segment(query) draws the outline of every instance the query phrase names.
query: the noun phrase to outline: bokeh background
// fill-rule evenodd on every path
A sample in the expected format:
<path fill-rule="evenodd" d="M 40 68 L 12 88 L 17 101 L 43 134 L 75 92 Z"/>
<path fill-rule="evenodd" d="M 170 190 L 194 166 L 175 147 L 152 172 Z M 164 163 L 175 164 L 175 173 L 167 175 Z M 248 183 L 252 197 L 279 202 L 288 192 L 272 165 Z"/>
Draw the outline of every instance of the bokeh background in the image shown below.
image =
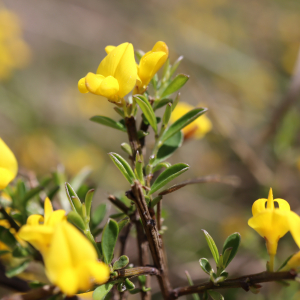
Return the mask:
<path fill-rule="evenodd" d="M 128 190 L 128 185 L 106 154 L 111 151 L 121 153 L 120 144 L 127 141 L 126 135 L 90 122 L 89 118 L 98 114 L 118 119 L 112 104 L 100 97 L 89 94 L 81 95 L 77 89 L 77 81 L 89 71 L 94 72 L 104 55 L 105 45 L 117 45 L 126 41 L 133 43 L 135 48 L 149 51 L 157 40 L 165 41 L 169 47 L 171 63 L 180 55 L 185 56 L 177 72 L 191 75 L 190 79 L 182 90 L 181 100 L 195 106 L 200 104 L 209 108 L 208 116 L 214 127 L 203 139 L 189 139 L 169 162 L 187 162 L 192 168 L 176 181 L 215 174 L 223 176 L 237 176 L 241 184 L 233 186 L 219 183 L 210 183 L 188 186 L 164 198 L 165 236 L 171 280 L 173 287 L 187 284 L 184 271 L 188 269 L 195 283 L 207 279 L 197 261 L 202 257 L 212 258 L 200 229 L 206 229 L 214 238 L 220 249 L 228 234 L 238 231 L 242 234 L 242 244 L 238 255 L 228 269 L 231 276 L 263 271 L 267 257 L 264 242 L 247 224 L 252 204 L 256 199 L 267 197 L 269 187 L 273 187 L 275 197 L 286 199 L 294 211 L 300 213 L 300 141 L 299 80 L 300 68 L 297 64 L 300 36 L 300 2 L 291 0 L 167 0 L 163 1 L 45 0 L 0 0 L 0 137 L 11 147 L 19 162 L 21 175 L 32 171 L 39 178 L 64 166 L 68 179 L 87 165 L 94 169 L 88 180 L 90 186 L 97 186 L 97 203 L 106 202 L 107 194 Z M 225 299 L 300 299 L 299 284 L 294 282 L 289 289 L 275 284 L 265 284 L 259 295 L 253 295 L 242 290 L 224 291 Z M 277 267 L 288 256 L 298 249 L 288 233 L 279 243 Z M 134 237 L 131 237 L 127 252 L 132 261 L 136 260 Z"/>

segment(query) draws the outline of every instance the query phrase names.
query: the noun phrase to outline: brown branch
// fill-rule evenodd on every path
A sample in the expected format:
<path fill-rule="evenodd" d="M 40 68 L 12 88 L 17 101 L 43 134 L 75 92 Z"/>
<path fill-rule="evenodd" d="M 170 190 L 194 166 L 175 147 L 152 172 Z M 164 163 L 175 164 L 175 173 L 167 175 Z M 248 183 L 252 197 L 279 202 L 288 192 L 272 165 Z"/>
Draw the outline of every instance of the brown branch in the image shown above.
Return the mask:
<path fill-rule="evenodd" d="M 123 230 L 123 234 L 119 236 L 121 237 L 119 239 L 121 244 L 120 256 L 125 255 L 125 251 L 128 238 L 130 231 L 132 227 L 132 223 L 131 222 L 127 224 Z"/>
<path fill-rule="evenodd" d="M 126 214 L 128 214 L 129 208 L 119 199 L 112 195 L 109 195 L 108 198 L 109 201 L 118 208 Z"/>
<path fill-rule="evenodd" d="M 117 274 L 118 272 L 118 277 L 121 278 L 133 277 L 143 275 L 156 275 L 156 276 L 160 275 L 160 274 L 159 270 L 154 267 L 146 266 L 142 266 L 138 267 L 125 269 L 116 270 Z"/>
<path fill-rule="evenodd" d="M 127 196 L 134 201 L 136 205 L 143 224 L 144 229 L 149 243 L 150 249 L 154 263 L 156 267 L 160 272 L 160 276 L 157 277 L 164 300 L 169 299 L 171 290 L 171 286 L 168 277 L 168 272 L 161 240 L 158 231 L 155 221 L 151 217 L 144 196 L 141 184 L 136 180 L 131 191 L 127 192 Z"/>
<path fill-rule="evenodd" d="M 134 165 L 137 151 L 139 151 L 141 154 L 141 148 L 137 134 L 136 123 L 135 119 L 132 115 L 131 117 L 126 117 L 125 119 L 125 123 L 127 130 L 129 141 L 132 151 L 132 155 L 131 159 Z"/>
<path fill-rule="evenodd" d="M 244 276 L 232 279 L 229 279 L 216 285 L 211 281 L 207 282 L 197 285 L 181 287 L 174 289 L 171 294 L 173 300 L 185 295 L 197 293 L 202 293 L 209 290 L 219 289 L 234 288 L 242 288 L 247 291 L 249 291 L 249 287 L 259 283 L 275 281 L 286 280 L 294 280 L 297 275 L 295 271 L 292 270 L 288 272 L 265 272 L 249 275 Z"/>

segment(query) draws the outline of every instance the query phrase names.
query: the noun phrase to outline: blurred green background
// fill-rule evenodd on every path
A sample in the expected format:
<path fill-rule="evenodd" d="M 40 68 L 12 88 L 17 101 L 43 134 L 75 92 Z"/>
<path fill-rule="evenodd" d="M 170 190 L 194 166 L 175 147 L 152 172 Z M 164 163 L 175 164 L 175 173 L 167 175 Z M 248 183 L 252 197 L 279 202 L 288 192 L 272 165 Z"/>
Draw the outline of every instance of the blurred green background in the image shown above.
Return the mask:
<path fill-rule="evenodd" d="M 252 204 L 256 199 L 267 197 L 269 187 L 273 187 L 274 196 L 285 199 L 289 202 L 293 211 L 300 213 L 300 148 L 299 73 L 293 77 L 298 55 L 300 36 L 300 2 L 289 0 L 172 0 L 158 1 L 50 0 L 0 1 L 0 136 L 16 154 L 22 176 L 32 172 L 39 178 L 63 166 L 70 178 L 86 166 L 94 168 L 88 184 L 97 187 L 97 203 L 105 202 L 108 194 L 126 190 L 130 187 L 106 154 L 111 151 L 123 154 L 119 144 L 127 141 L 127 135 L 90 122 L 89 118 L 97 114 L 105 115 L 117 120 L 118 116 L 113 109 L 113 105 L 103 98 L 89 94 L 81 95 L 77 89 L 77 81 L 89 71 L 94 72 L 105 54 L 104 46 L 130 42 L 137 48 L 148 52 L 159 39 L 169 45 L 171 64 L 180 55 L 185 56 L 177 72 L 189 74 L 191 78 L 182 90 L 182 100 L 195 106 L 199 104 L 209 108 L 207 115 L 213 123 L 213 130 L 200 140 L 187 140 L 182 147 L 169 161 L 189 163 L 192 168 L 176 181 L 213 174 L 239 176 L 239 186 L 211 183 L 189 186 L 164 197 L 165 220 L 164 225 L 168 227 L 165 236 L 171 280 L 173 287 L 187 284 L 184 271 L 188 269 L 195 283 L 207 279 L 198 263 L 200 257 L 211 257 L 201 229 L 206 229 L 214 238 L 220 249 L 227 235 L 238 230 L 242 236 L 242 245 L 238 255 L 228 269 L 231 276 L 264 271 L 267 257 L 264 242 L 247 224 Z M 289 289 L 275 284 L 265 284 L 259 295 L 253 295 L 242 290 L 224 291 L 225 299 L 299 299 L 298 284 L 294 282 Z M 288 233 L 279 243 L 277 267 L 289 255 L 296 251 L 297 247 Z M 127 251 L 132 261 L 136 261 L 135 242 L 132 236 Z M 278 128 L 264 139 L 266 130 L 274 127 L 274 123 Z M 154 146 L 150 137 L 149 147 Z M 274 117 L 274 111 L 280 112 Z"/>

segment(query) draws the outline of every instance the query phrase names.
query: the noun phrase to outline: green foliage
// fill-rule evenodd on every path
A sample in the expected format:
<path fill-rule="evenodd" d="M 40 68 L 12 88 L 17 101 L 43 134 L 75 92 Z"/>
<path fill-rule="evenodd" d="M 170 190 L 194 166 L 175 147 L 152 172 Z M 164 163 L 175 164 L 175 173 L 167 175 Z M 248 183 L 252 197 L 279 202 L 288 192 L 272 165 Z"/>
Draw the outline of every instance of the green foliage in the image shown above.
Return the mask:
<path fill-rule="evenodd" d="M 93 293 L 93 300 L 103 300 L 112 288 L 114 286 L 115 282 L 109 282 L 107 283 L 102 285 L 96 288 Z"/>
<path fill-rule="evenodd" d="M 169 98 L 166 98 L 162 99 L 159 101 L 154 102 L 153 107 L 153 109 L 154 111 L 168 104 L 169 103 L 171 103 L 172 105 L 173 101 L 173 100 Z"/>
<path fill-rule="evenodd" d="M 164 142 L 160 147 L 157 154 L 154 164 L 155 165 L 165 160 L 171 156 L 179 147 L 181 147 L 183 140 L 183 135 L 181 131 L 179 131 L 176 133 Z"/>
<path fill-rule="evenodd" d="M 223 251 L 222 253 L 225 258 L 225 254 L 226 250 L 231 248 L 231 252 L 227 251 L 228 254 L 229 252 L 228 259 L 223 259 L 224 268 L 226 268 L 235 256 L 237 253 L 240 243 L 241 237 L 239 233 L 238 232 L 231 234 L 225 241 L 223 247 Z"/>
<path fill-rule="evenodd" d="M 102 116 L 95 116 L 90 119 L 92 121 L 106 126 L 109 127 L 125 132 L 127 131 L 125 125 L 119 122 L 117 122 L 108 117 Z"/>
<path fill-rule="evenodd" d="M 219 252 L 213 239 L 209 234 L 207 231 L 203 230 L 202 230 L 205 236 L 205 238 L 212 254 L 214 259 L 216 263 L 217 265 L 219 261 Z"/>
<path fill-rule="evenodd" d="M 150 195 L 152 194 L 164 186 L 169 182 L 183 173 L 189 169 L 189 165 L 183 163 L 179 163 L 170 167 L 161 173 L 154 182 L 148 195 Z"/>
<path fill-rule="evenodd" d="M 97 206 L 97 207 L 93 212 L 91 216 L 91 227 L 92 229 L 98 226 L 103 220 L 107 211 L 107 205 L 105 204 L 101 204 Z"/>
<path fill-rule="evenodd" d="M 179 131 L 188 125 L 199 117 L 207 111 L 207 109 L 203 108 L 195 108 L 187 113 L 172 124 L 164 133 L 161 138 L 161 141 L 164 142 L 167 140 Z"/>
<path fill-rule="evenodd" d="M 218 292 L 214 290 L 209 290 L 208 292 L 210 296 L 213 300 L 224 300 L 224 297 Z"/>
<path fill-rule="evenodd" d="M 118 236 L 119 231 L 119 227 L 117 222 L 111 219 L 109 219 L 103 230 L 101 244 L 102 251 L 104 258 L 105 263 L 110 264 L 113 258 L 114 252 L 114 250 Z"/>
<path fill-rule="evenodd" d="M 118 222 L 119 229 L 119 233 L 130 221 L 130 220 L 128 217 Z"/>
<path fill-rule="evenodd" d="M 161 98 L 163 98 L 167 97 L 177 91 L 182 87 L 184 86 L 187 81 L 188 81 L 189 77 L 188 75 L 180 74 L 179 74 L 171 81 L 162 93 L 161 96 Z"/>
<path fill-rule="evenodd" d="M 125 159 L 118 154 L 116 153 L 111 152 L 110 154 L 109 152 L 110 157 L 114 163 L 118 168 L 130 184 L 134 184 L 133 183 L 136 178 L 130 166 Z"/>
<path fill-rule="evenodd" d="M 121 269 L 126 267 L 129 263 L 129 259 L 126 255 L 122 255 L 119 259 L 114 262 L 113 266 L 113 270 Z"/>
<path fill-rule="evenodd" d="M 5 275 L 9 278 L 16 276 L 23 272 L 28 266 L 29 265 L 29 261 L 27 260 L 25 261 L 24 261 L 20 264 L 6 271 Z"/>
<path fill-rule="evenodd" d="M 157 132 L 157 123 L 155 114 L 151 105 L 146 97 L 141 95 L 136 95 L 138 96 L 134 96 L 134 98 L 137 103 L 138 104 L 147 120 L 155 132 L 156 134 Z"/>
<path fill-rule="evenodd" d="M 199 261 L 201 267 L 203 271 L 209 275 L 213 272 L 214 272 L 209 262 L 206 258 L 201 258 Z"/>
<path fill-rule="evenodd" d="M 70 211 L 67 217 L 68 221 L 70 222 L 77 227 L 83 231 L 85 230 L 85 225 L 83 220 L 81 216 L 75 211 L 71 211 L 71 213 Z"/>
<path fill-rule="evenodd" d="M 66 182 L 65 185 L 66 193 L 68 197 L 70 203 L 73 210 L 77 212 L 77 213 L 81 215 L 82 211 L 81 210 L 81 202 L 78 196 L 70 184 Z"/>
<path fill-rule="evenodd" d="M 86 211 L 86 212 L 87 215 L 90 219 L 91 211 L 92 202 L 95 191 L 96 190 L 93 189 L 89 190 L 86 194 L 85 199 Z"/>
<path fill-rule="evenodd" d="M 129 144 L 125 143 L 122 143 L 121 145 L 121 149 L 129 155 L 132 156 L 132 150 Z"/>
<path fill-rule="evenodd" d="M 14 236 L 10 231 L 10 230 L 2 226 L 0 226 L 0 233 L 1 241 L 5 244 L 10 248 L 14 248 L 15 245 L 17 241 L 16 240 Z"/>

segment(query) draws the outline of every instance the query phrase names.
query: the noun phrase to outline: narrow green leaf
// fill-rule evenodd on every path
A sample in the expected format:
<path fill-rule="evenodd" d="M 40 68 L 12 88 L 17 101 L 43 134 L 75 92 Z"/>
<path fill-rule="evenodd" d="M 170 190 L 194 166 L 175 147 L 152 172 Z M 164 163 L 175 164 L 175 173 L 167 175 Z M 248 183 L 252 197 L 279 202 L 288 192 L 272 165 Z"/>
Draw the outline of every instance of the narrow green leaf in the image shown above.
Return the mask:
<path fill-rule="evenodd" d="M 156 206 L 154 205 L 157 205 L 160 200 L 161 202 L 162 196 L 158 196 L 156 197 L 151 201 L 150 206 L 152 208 Z"/>
<path fill-rule="evenodd" d="M 164 99 L 154 102 L 153 107 L 153 109 L 154 111 L 168 104 L 169 103 L 171 103 L 172 105 L 173 101 L 173 100 L 169 98 L 164 98 Z"/>
<path fill-rule="evenodd" d="M 209 290 L 208 292 L 210 296 L 213 300 L 224 300 L 224 299 L 223 295 L 218 292 L 214 290 Z"/>
<path fill-rule="evenodd" d="M 223 269 L 225 269 L 229 263 L 228 262 L 230 255 L 232 251 L 232 247 L 231 247 L 229 248 L 228 248 L 224 251 L 223 256 L 223 260 L 222 264 L 224 265 L 222 265 Z M 219 264 L 220 266 L 220 263 Z"/>
<path fill-rule="evenodd" d="M 193 286 L 194 284 L 190 275 L 188 271 L 185 271 L 186 275 L 188 281 L 190 286 Z M 200 298 L 198 294 L 197 293 L 193 293 L 195 294 L 192 294 L 193 299 L 196 300 L 200 300 Z"/>
<path fill-rule="evenodd" d="M 282 264 L 278 269 L 277 272 L 278 272 L 285 267 L 288 262 L 294 254 L 293 254 L 289 256 Z"/>
<path fill-rule="evenodd" d="M 163 168 L 167 169 L 168 168 L 172 165 L 168 162 L 162 162 L 158 164 L 153 168 L 153 173 L 157 172 L 158 171 Z"/>
<path fill-rule="evenodd" d="M 130 220 L 128 217 L 118 222 L 119 229 L 119 233 L 130 221 Z"/>
<path fill-rule="evenodd" d="M 165 160 L 171 156 L 179 147 L 181 147 L 183 140 L 183 135 L 181 131 L 179 131 L 176 133 L 164 142 L 162 146 L 159 149 L 154 164 L 155 165 Z"/>
<path fill-rule="evenodd" d="M 213 270 L 209 262 L 206 258 L 201 258 L 199 261 L 201 267 L 203 271 L 209 275 L 210 275 L 211 272 L 213 272 Z"/>
<path fill-rule="evenodd" d="M 213 239 L 209 234 L 208 232 L 202 229 L 202 230 L 204 234 L 208 245 L 210 249 L 214 259 L 216 263 L 217 264 L 218 264 L 219 258 L 219 253 L 215 243 Z"/>
<path fill-rule="evenodd" d="M 14 236 L 10 231 L 10 230 L 2 226 L 0 226 L 0 232 L 1 242 L 2 242 L 10 248 L 12 248 L 12 250 L 15 246 L 17 241 L 16 240 Z"/>
<path fill-rule="evenodd" d="M 50 190 L 47 194 L 47 197 L 51 200 L 52 200 L 60 189 L 60 187 L 61 186 L 57 185 L 55 186 L 51 189 Z"/>
<path fill-rule="evenodd" d="M 228 248 L 232 248 L 232 250 L 226 263 L 225 267 L 227 267 L 237 253 L 240 243 L 241 237 L 239 233 L 238 232 L 231 234 L 225 241 L 223 246 L 223 250 L 222 252 L 224 256 L 224 254 L 226 249 Z"/>
<path fill-rule="evenodd" d="M 71 205 L 72 209 L 80 214 L 81 212 L 81 202 L 76 193 L 70 184 L 66 182 L 65 184 L 65 188 L 67 196 Z"/>
<path fill-rule="evenodd" d="M 172 124 L 164 133 L 161 139 L 162 143 L 163 142 L 167 140 L 179 131 L 188 125 L 199 117 L 207 111 L 207 109 L 205 108 L 195 108 L 187 113 L 179 119 Z"/>
<path fill-rule="evenodd" d="M 170 79 L 172 76 L 175 72 L 180 64 L 181 60 L 182 62 L 183 56 L 179 56 L 181 57 L 178 57 L 176 61 L 175 61 L 170 70 Z"/>
<path fill-rule="evenodd" d="M 121 123 L 114 120 L 108 117 L 102 116 L 95 116 L 90 119 L 92 121 L 106 126 L 109 127 L 125 132 L 127 131 L 126 127 Z"/>
<path fill-rule="evenodd" d="M 125 285 L 128 291 L 135 289 L 135 287 L 134 283 L 129 280 L 129 278 L 126 278 L 124 282 Z"/>
<path fill-rule="evenodd" d="M 114 262 L 113 266 L 113 270 L 121 269 L 126 267 L 129 263 L 129 259 L 126 255 L 122 255 L 119 259 Z"/>
<path fill-rule="evenodd" d="M 150 195 L 152 194 L 164 186 L 169 182 L 183 173 L 189 169 L 189 165 L 183 163 L 179 163 L 177 164 L 176 164 L 163 171 L 157 178 L 151 187 L 151 189 L 148 195 Z"/>
<path fill-rule="evenodd" d="M 13 248 L 12 255 L 15 257 L 21 258 L 25 257 L 29 255 L 29 253 L 28 249 L 23 247 L 19 244 L 18 243 L 14 249 Z"/>
<path fill-rule="evenodd" d="M 118 154 L 116 153 L 110 152 L 109 155 L 112 160 L 130 184 L 133 184 L 136 178 L 133 171 L 130 166 L 125 159 Z"/>
<path fill-rule="evenodd" d="M 90 217 L 91 213 L 91 207 L 93 198 L 95 191 L 96 190 L 93 189 L 89 190 L 86 194 L 85 198 L 86 212 L 87 216 Z"/>
<path fill-rule="evenodd" d="M 173 101 L 172 108 L 173 112 L 176 107 L 180 99 L 180 95 L 182 94 L 178 93 L 176 96 L 175 100 Z"/>
<path fill-rule="evenodd" d="M 163 92 L 161 96 L 161 98 L 164 98 L 172 94 L 177 91 L 188 81 L 189 77 L 188 75 L 180 74 L 179 74 L 172 80 Z"/>
<path fill-rule="evenodd" d="M 118 107 L 114 107 L 114 109 L 124 120 L 125 116 L 124 111 Z"/>
<path fill-rule="evenodd" d="M 170 62 L 169 58 L 168 58 L 165 63 L 164 66 L 162 74 L 162 81 L 164 82 L 168 80 L 169 79 L 170 69 Z"/>
<path fill-rule="evenodd" d="M 167 126 L 168 123 L 170 119 L 172 111 L 172 104 L 170 103 L 169 102 L 166 106 L 166 107 L 163 117 L 162 121 L 163 125 Z"/>
<path fill-rule="evenodd" d="M 110 218 L 114 219 L 118 219 L 126 217 L 126 214 L 124 213 L 115 213 L 117 214 L 113 214 L 109 216 Z"/>
<path fill-rule="evenodd" d="M 17 266 L 12 268 L 7 271 L 6 271 L 5 275 L 9 278 L 16 276 L 21 273 L 28 267 L 29 263 L 29 261 L 24 261 L 24 262 Z"/>
<path fill-rule="evenodd" d="M 138 151 L 137 152 L 135 164 L 135 173 L 138 180 L 143 184 L 144 184 L 144 179 L 143 168 L 144 164 L 143 161 L 143 157 L 140 155 Z"/>
<path fill-rule="evenodd" d="M 150 132 L 141 131 L 143 130 L 138 130 L 137 134 L 138 138 L 139 139 L 140 139 L 150 134 L 148 133 Z"/>
<path fill-rule="evenodd" d="M 115 282 L 108 282 L 108 283 L 101 285 L 95 289 L 92 295 L 93 299 L 94 300 L 103 300 L 112 288 L 114 286 Z"/>
<path fill-rule="evenodd" d="M 72 223 L 72 224 L 76 226 L 83 231 L 85 230 L 85 226 L 84 221 L 83 221 L 81 216 L 75 211 L 72 211 L 68 213 L 67 217 L 68 221 Z"/>
<path fill-rule="evenodd" d="M 157 123 L 155 114 L 152 107 L 146 97 L 141 95 L 136 95 L 138 96 L 134 96 L 134 98 L 141 109 L 144 115 L 153 129 L 154 129 L 155 133 L 157 133 Z"/>
<path fill-rule="evenodd" d="M 25 194 L 22 198 L 22 203 L 25 203 L 31 199 L 35 196 L 41 191 L 49 184 L 52 179 L 50 178 L 49 178 L 44 181 L 43 185 L 40 185 L 32 189 L 25 193 Z"/>
<path fill-rule="evenodd" d="M 97 227 L 103 220 L 107 211 L 107 205 L 105 204 L 100 204 L 93 212 L 91 216 L 91 219 L 92 227 Z"/>
<path fill-rule="evenodd" d="M 9 251 L 7 250 L 0 250 L 0 257 L 3 255 L 5 255 L 12 252 Z"/>
<path fill-rule="evenodd" d="M 103 230 L 101 243 L 102 251 L 104 257 L 104 261 L 106 264 L 110 264 L 113 258 L 114 250 L 118 236 L 119 230 L 118 224 L 115 220 L 109 219 Z"/>
<path fill-rule="evenodd" d="M 128 155 L 132 156 L 132 150 L 129 144 L 125 143 L 122 143 L 121 146 L 122 150 L 128 154 Z"/>

